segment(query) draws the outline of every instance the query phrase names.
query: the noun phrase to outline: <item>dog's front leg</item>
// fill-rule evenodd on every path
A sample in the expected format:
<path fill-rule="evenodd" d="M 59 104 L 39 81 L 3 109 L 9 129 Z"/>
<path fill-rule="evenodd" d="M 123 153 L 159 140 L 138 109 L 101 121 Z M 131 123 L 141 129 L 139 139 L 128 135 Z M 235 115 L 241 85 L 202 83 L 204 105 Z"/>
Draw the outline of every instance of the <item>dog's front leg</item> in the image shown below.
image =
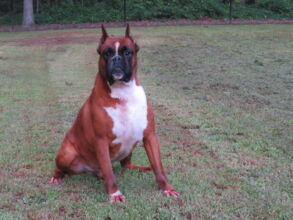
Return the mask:
<path fill-rule="evenodd" d="M 179 196 L 180 194 L 169 184 L 165 174 L 163 168 L 160 156 L 160 151 L 156 134 L 152 132 L 145 136 L 143 140 L 145 149 L 150 162 L 153 170 L 155 174 L 156 180 L 160 188 L 166 196 Z"/>
<path fill-rule="evenodd" d="M 96 142 L 96 155 L 98 160 L 100 171 L 99 169 L 101 177 L 105 180 L 104 181 L 106 190 L 109 196 L 110 202 L 125 202 L 126 200 L 125 196 L 120 192 L 117 186 L 115 177 L 113 172 L 112 165 L 110 157 L 109 149 L 109 145 L 107 141 L 101 140 Z"/>

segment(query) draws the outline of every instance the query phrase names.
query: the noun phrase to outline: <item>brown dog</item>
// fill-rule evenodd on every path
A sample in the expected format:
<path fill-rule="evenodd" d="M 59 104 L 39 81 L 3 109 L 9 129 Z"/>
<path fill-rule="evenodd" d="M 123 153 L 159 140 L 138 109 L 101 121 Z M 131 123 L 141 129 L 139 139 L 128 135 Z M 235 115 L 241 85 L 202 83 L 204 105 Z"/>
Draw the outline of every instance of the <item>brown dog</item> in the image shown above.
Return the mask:
<path fill-rule="evenodd" d="M 125 202 L 125 198 L 119 190 L 116 183 L 112 168 L 112 162 L 116 161 L 120 161 L 122 167 L 126 168 L 144 170 L 153 170 L 159 187 L 166 196 L 177 196 L 179 195 L 168 182 L 163 169 L 160 157 L 160 151 L 155 130 L 154 116 L 151 105 L 147 101 L 145 93 L 137 78 L 137 53 L 139 48 L 130 35 L 129 25 L 127 25 L 125 37 L 109 37 L 103 25 L 102 28 L 102 34 L 98 51 L 100 55 L 99 62 L 99 72 L 96 77 L 95 84 L 91 94 L 80 110 L 72 127 L 67 133 L 56 157 L 56 168 L 53 176 L 50 180 L 51 183 L 59 183 L 65 174 L 77 174 L 85 172 L 90 172 L 103 178 L 105 182 L 105 186 L 110 198 L 110 202 Z M 143 139 L 144 146 L 151 165 L 151 167 L 138 166 L 131 163 L 131 154 L 137 143 Z"/>

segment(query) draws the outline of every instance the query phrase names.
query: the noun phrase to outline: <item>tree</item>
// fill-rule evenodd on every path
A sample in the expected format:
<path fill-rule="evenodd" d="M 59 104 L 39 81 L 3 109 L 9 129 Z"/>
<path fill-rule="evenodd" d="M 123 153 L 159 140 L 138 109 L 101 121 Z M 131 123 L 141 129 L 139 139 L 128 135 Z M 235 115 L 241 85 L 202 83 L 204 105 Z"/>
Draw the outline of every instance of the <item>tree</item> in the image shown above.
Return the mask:
<path fill-rule="evenodd" d="M 25 27 L 29 27 L 35 24 L 34 20 L 33 5 L 33 0 L 24 0 L 23 3 L 23 26 Z"/>
<path fill-rule="evenodd" d="M 246 0 L 244 1 L 246 5 L 253 4 L 257 3 L 256 2 L 255 0 Z"/>

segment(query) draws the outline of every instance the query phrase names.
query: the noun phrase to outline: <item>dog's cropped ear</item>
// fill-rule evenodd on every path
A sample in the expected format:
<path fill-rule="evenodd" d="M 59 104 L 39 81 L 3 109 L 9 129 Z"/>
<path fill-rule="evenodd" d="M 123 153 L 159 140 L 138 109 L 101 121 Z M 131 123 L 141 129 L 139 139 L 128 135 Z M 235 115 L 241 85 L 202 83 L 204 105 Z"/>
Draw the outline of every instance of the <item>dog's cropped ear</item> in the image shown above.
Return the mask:
<path fill-rule="evenodd" d="M 100 52 L 101 48 L 101 45 L 105 42 L 108 37 L 108 34 L 103 24 L 101 25 L 102 35 L 103 36 L 101 36 L 98 48 L 97 47 L 97 51 L 100 55 L 101 54 L 101 50 Z"/>
<path fill-rule="evenodd" d="M 135 45 L 136 52 L 140 51 L 139 50 L 139 47 L 130 34 L 130 28 L 129 24 L 127 24 L 125 33 L 125 37 L 130 38 L 128 39 L 132 39 L 131 40 Z"/>
<path fill-rule="evenodd" d="M 101 25 L 102 35 L 100 40 L 100 44 L 104 43 L 107 38 L 108 38 L 108 34 L 103 24 Z"/>
<path fill-rule="evenodd" d="M 138 52 L 140 48 L 139 47 L 137 43 L 135 41 L 135 48 L 136 52 Z"/>
<path fill-rule="evenodd" d="M 127 24 L 125 33 L 125 37 L 130 38 L 131 38 L 130 33 L 130 28 L 129 24 Z"/>

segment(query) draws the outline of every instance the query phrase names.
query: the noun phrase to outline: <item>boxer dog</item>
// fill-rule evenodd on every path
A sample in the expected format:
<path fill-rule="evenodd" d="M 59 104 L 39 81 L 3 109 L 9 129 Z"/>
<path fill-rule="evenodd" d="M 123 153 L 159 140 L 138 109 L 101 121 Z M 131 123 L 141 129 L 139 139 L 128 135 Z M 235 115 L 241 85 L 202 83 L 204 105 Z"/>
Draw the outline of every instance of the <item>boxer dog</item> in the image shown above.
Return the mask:
<path fill-rule="evenodd" d="M 126 198 L 119 190 L 113 173 L 112 162 L 119 161 L 123 168 L 143 170 L 153 170 L 160 190 L 167 196 L 179 196 L 179 194 L 169 183 L 164 172 L 160 156 L 160 151 L 155 130 L 154 114 L 151 106 L 147 99 L 143 88 L 137 78 L 137 55 L 139 48 L 131 36 L 129 25 L 126 28 L 125 37 L 113 37 L 108 35 L 102 24 L 102 35 L 99 46 L 97 50 L 99 54 L 99 71 L 96 77 L 95 84 L 90 95 L 80 110 L 73 125 L 66 134 L 55 160 L 56 164 L 54 175 L 50 180 L 51 183 L 58 184 L 65 174 L 77 174 L 85 172 L 89 172 L 101 177 L 104 181 L 107 192 L 109 196 L 110 202 L 125 202 Z M 131 159 L 132 152 L 139 141 L 143 141 L 144 146 L 151 166 L 146 167 L 132 164 Z"/>

